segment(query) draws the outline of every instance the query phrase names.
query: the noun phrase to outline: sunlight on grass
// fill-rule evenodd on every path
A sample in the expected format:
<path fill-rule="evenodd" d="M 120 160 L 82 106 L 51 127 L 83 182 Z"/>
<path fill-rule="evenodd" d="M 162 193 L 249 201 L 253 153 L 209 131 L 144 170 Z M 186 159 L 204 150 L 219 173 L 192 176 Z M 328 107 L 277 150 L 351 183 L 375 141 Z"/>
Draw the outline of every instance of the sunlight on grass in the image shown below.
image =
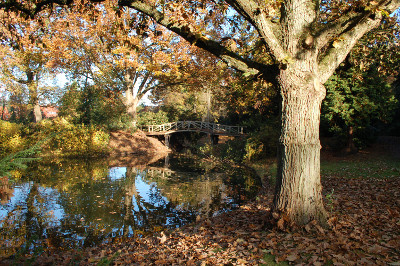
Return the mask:
<path fill-rule="evenodd" d="M 381 158 L 368 159 L 364 160 L 348 161 L 321 161 L 321 176 L 324 177 L 332 176 L 336 177 L 353 178 L 376 178 L 381 179 L 399 177 L 400 175 L 400 161 L 392 158 L 381 157 Z"/>
<path fill-rule="evenodd" d="M 352 178 L 365 178 L 388 179 L 398 177 L 400 176 L 400 161 L 395 158 L 383 156 L 382 157 L 368 158 L 359 158 L 351 160 L 347 158 L 331 160 L 321 160 L 321 178 L 331 177 Z M 257 173 L 261 177 L 263 177 L 264 181 L 268 181 L 271 185 L 275 185 L 277 170 L 277 163 L 273 161 L 266 162 L 260 161 L 251 164 L 251 166 Z"/>

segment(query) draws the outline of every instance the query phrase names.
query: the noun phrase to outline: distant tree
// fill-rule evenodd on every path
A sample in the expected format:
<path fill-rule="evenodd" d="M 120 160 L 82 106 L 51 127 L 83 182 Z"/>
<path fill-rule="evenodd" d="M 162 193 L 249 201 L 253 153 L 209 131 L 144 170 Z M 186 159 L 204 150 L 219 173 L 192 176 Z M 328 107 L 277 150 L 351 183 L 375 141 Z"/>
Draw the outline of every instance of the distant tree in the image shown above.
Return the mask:
<path fill-rule="evenodd" d="M 80 87 L 78 83 L 75 82 L 66 86 L 65 91 L 59 102 L 60 110 L 59 115 L 65 117 L 75 123 L 94 124 L 111 127 L 111 128 L 118 127 L 123 127 L 121 120 L 123 119 L 125 108 L 119 96 L 96 85 L 92 85 L 88 84 L 84 87 Z"/>
<path fill-rule="evenodd" d="M 28 21 L 14 14 L 10 14 L 0 10 L 0 16 L 1 20 L 0 25 L 0 30 L 2 34 L 0 37 L 0 72 L 3 82 L 11 93 L 22 93 L 13 89 L 24 87 L 27 89 L 29 100 L 29 109 L 32 115 L 33 122 L 39 122 L 42 118 L 39 102 L 41 94 L 43 96 L 49 87 L 43 83 L 44 79 L 55 70 L 48 66 L 52 59 L 48 57 L 47 50 L 43 47 L 43 42 L 50 37 L 44 29 L 42 24 L 38 21 L 34 22 Z"/>
<path fill-rule="evenodd" d="M 400 66 L 399 25 L 394 19 L 387 18 L 376 28 L 366 34 L 349 54 L 341 66 L 326 84 L 327 90 L 327 96 L 322 105 L 322 126 L 328 126 L 331 132 L 336 137 L 335 148 L 344 148 L 348 152 L 357 152 L 357 147 L 361 147 L 373 140 L 373 136 L 381 129 L 383 124 L 386 128 L 392 119 L 396 105 L 395 92 L 390 84 L 398 74 Z"/>
<path fill-rule="evenodd" d="M 395 113 L 393 117 L 393 121 L 392 123 L 386 132 L 387 134 L 395 136 L 400 136 L 400 74 L 395 78 L 397 79 L 393 82 L 392 87 L 393 90 L 397 101 L 397 105 L 395 111 Z"/>
<path fill-rule="evenodd" d="M 59 63 L 71 74 L 72 78 L 78 78 L 85 83 L 92 84 L 115 93 L 119 93 L 128 114 L 134 124 L 135 123 L 138 103 L 147 93 L 153 90 L 165 89 L 166 87 L 182 83 L 185 79 L 185 73 L 180 70 L 190 61 L 190 47 L 172 36 L 171 34 L 136 11 L 130 10 L 116 10 L 112 1 L 98 4 L 92 4 L 88 3 L 88 7 L 82 9 L 80 5 L 76 6 L 71 5 L 70 10 L 63 12 L 63 19 L 58 22 L 56 29 L 61 33 L 57 38 L 63 43 L 56 51 L 61 55 Z M 64 26 L 68 22 L 68 26 Z"/>
<path fill-rule="evenodd" d="M 184 120 L 201 120 L 215 122 L 219 121 L 226 115 L 229 103 L 226 100 L 227 93 L 230 89 L 230 85 L 235 78 L 231 69 L 230 69 L 217 58 L 198 48 L 192 48 L 190 52 L 191 59 L 187 64 L 180 67 L 181 71 L 185 75 L 181 83 L 173 84 L 164 83 L 161 79 L 159 89 L 153 90 L 149 97 L 153 103 L 160 105 L 162 109 L 168 113 L 171 121 Z"/>
<path fill-rule="evenodd" d="M 378 72 L 375 67 L 371 67 L 368 71 L 361 71 L 354 67 L 344 71 L 339 71 L 331 77 L 325 85 L 327 89 L 327 96 L 322 106 L 322 118 L 323 122 L 329 125 L 330 131 L 338 137 L 342 138 L 342 147 L 346 147 L 346 152 L 353 152 L 358 151 L 353 139 L 358 141 L 357 146 L 365 145 L 366 135 L 373 136 L 372 128 L 378 127 L 379 123 L 389 125 L 393 116 L 397 101 L 390 85 Z"/>

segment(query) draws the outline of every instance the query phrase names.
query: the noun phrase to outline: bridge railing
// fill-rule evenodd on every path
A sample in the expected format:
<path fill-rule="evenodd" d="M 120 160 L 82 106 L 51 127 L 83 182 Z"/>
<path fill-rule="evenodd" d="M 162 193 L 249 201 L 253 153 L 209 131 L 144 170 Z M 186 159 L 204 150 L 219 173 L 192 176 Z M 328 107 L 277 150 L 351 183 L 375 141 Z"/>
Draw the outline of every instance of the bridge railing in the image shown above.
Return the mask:
<path fill-rule="evenodd" d="M 219 134 L 240 135 L 244 134 L 243 127 L 239 126 L 232 126 L 200 121 L 178 121 L 176 122 L 168 123 L 157 125 L 145 125 L 138 127 L 143 131 L 149 133 L 160 133 L 172 131 L 199 131 Z"/>

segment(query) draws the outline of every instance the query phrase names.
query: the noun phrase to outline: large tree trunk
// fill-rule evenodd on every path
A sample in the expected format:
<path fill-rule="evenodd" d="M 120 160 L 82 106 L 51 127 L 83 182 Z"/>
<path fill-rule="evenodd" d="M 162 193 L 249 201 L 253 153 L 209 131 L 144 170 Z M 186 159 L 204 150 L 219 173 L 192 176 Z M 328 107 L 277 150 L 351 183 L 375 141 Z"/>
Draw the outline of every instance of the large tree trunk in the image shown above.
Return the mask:
<path fill-rule="evenodd" d="M 137 120 L 137 107 L 139 100 L 137 97 L 134 97 L 132 88 L 126 90 L 126 96 L 125 103 L 126 111 L 132 122 L 132 126 L 136 126 Z"/>
<path fill-rule="evenodd" d="M 281 110 L 281 132 L 278 149 L 278 174 L 274 202 L 273 211 L 285 215 L 290 221 L 301 225 L 313 220 L 317 220 L 324 224 L 326 220 L 326 213 L 323 205 L 322 196 L 322 187 L 320 181 L 320 149 L 319 132 L 320 112 L 321 102 L 325 95 L 325 88 L 312 75 L 304 79 L 304 72 L 296 71 L 290 70 L 283 70 L 279 76 L 278 83 L 280 87 L 282 99 Z"/>
<path fill-rule="evenodd" d="M 35 74 L 33 71 L 29 71 L 25 74 L 27 75 L 27 80 L 26 84 L 28 85 L 30 100 L 31 105 L 33 106 L 32 108 L 33 118 L 33 122 L 37 123 L 41 121 L 42 119 L 42 114 L 40 108 L 38 96 L 38 86 L 37 82 L 35 82 L 34 78 Z"/>

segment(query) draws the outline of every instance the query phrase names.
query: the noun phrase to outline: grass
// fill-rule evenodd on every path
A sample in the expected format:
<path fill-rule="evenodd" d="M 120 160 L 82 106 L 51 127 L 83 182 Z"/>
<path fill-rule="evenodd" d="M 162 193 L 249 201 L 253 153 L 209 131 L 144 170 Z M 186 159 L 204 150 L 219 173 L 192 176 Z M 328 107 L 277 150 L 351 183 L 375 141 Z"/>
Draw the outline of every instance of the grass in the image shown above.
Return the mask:
<path fill-rule="evenodd" d="M 381 157 L 361 159 L 357 160 L 341 160 L 339 161 L 325 160 L 321 162 L 321 175 L 323 178 L 326 177 L 331 176 L 347 178 L 370 178 L 383 179 L 392 178 L 400 176 L 400 160 L 397 160 L 384 156 Z"/>
<path fill-rule="evenodd" d="M 289 263 L 285 261 L 279 262 L 277 263 L 274 255 L 271 254 L 267 251 L 268 252 L 264 253 L 263 259 L 262 259 L 264 263 L 260 265 L 271 266 L 284 266 L 289 265 Z"/>
<path fill-rule="evenodd" d="M 395 178 L 400 176 L 400 160 L 397 158 L 390 157 L 386 155 L 368 154 L 359 153 L 357 154 L 345 157 L 332 157 L 321 159 L 321 178 L 331 177 L 350 178 L 362 178 L 385 179 Z M 267 162 L 263 161 L 254 162 L 250 166 L 256 171 L 258 175 L 269 181 L 273 185 L 275 184 L 275 180 L 277 173 L 277 165 L 275 160 L 268 160 Z"/>

